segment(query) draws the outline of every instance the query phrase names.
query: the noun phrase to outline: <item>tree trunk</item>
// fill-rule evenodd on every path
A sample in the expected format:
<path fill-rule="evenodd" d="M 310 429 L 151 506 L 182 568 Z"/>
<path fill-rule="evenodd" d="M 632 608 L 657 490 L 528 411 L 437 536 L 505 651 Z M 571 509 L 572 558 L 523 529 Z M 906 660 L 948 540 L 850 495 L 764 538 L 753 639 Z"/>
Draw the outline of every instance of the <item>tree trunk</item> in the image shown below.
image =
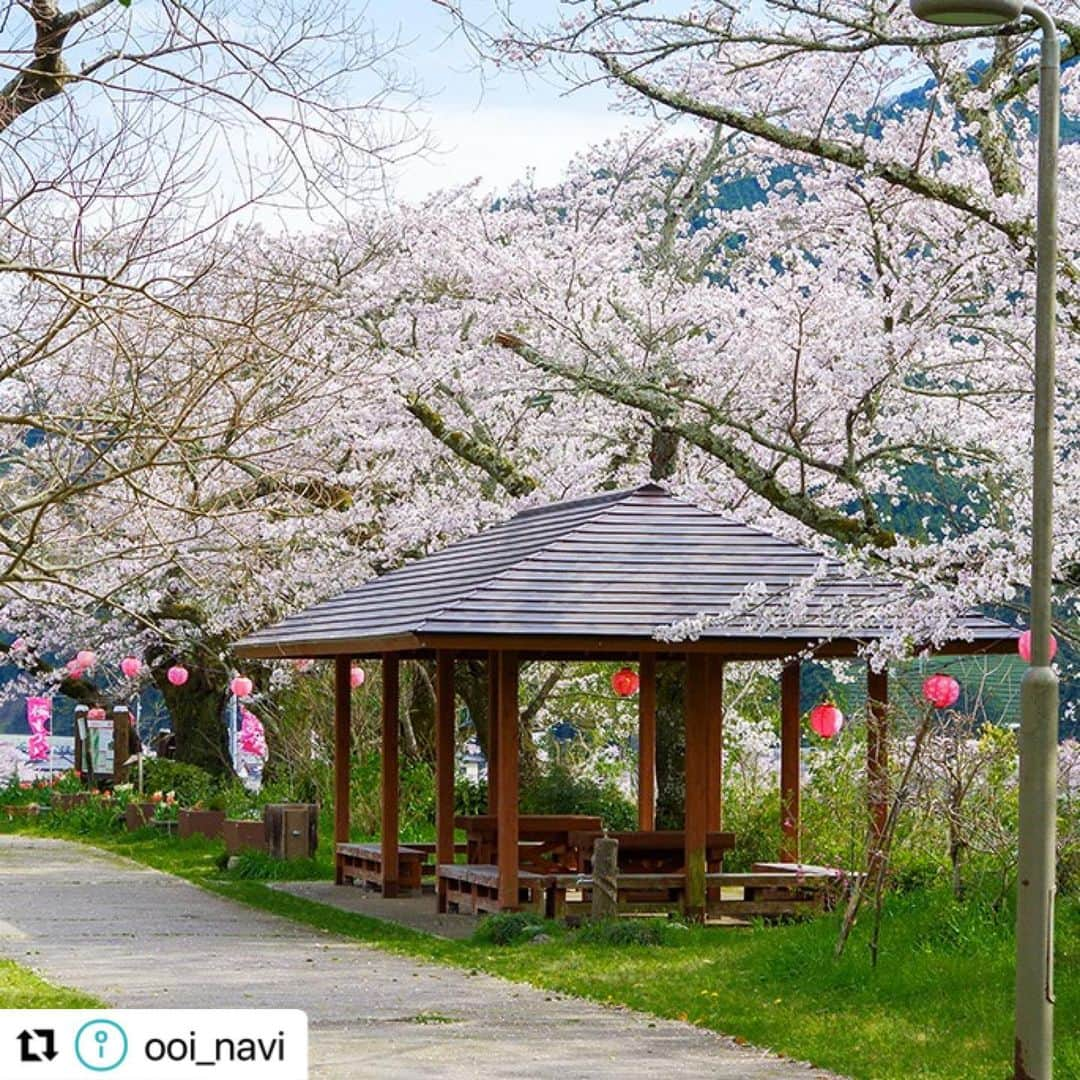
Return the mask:
<path fill-rule="evenodd" d="M 455 668 L 455 692 L 467 707 L 476 733 L 477 742 L 485 759 L 489 758 L 490 735 L 488 662 L 477 660 L 458 661 Z"/>
<path fill-rule="evenodd" d="M 657 741 L 656 763 L 657 775 L 657 829 L 679 829 L 683 827 L 685 807 L 685 664 L 681 662 L 664 662 L 657 665 L 657 697 L 656 701 Z"/>
<path fill-rule="evenodd" d="M 490 731 L 488 670 L 487 661 L 469 661 L 457 662 L 455 673 L 455 692 L 468 709 L 480 749 L 487 760 L 490 756 Z M 532 737 L 532 720 L 559 680 L 564 666 L 559 664 L 549 673 L 533 698 L 520 708 L 520 748 L 519 783 L 523 788 L 534 781 L 540 767 L 535 743 Z"/>
<path fill-rule="evenodd" d="M 226 775 L 232 773 L 227 734 L 227 727 L 223 712 L 228 691 L 224 685 L 218 685 L 203 669 L 191 667 L 187 682 L 176 688 L 162 675 L 156 681 L 167 705 L 176 739 L 176 756 L 178 761 L 196 765 L 216 775 Z"/>
<path fill-rule="evenodd" d="M 435 662 L 431 660 L 416 660 L 403 665 L 402 674 L 402 723 L 406 733 L 406 753 L 410 753 L 430 763 L 435 763 Z"/>

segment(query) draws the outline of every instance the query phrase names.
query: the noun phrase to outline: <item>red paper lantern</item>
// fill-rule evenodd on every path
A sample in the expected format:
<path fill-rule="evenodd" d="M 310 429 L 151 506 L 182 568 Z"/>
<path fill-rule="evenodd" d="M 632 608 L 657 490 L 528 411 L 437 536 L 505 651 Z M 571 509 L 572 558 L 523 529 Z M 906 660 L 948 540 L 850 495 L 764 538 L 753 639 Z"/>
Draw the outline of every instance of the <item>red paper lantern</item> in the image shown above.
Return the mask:
<path fill-rule="evenodd" d="M 142 667 L 140 660 L 132 656 L 129 656 L 122 659 L 120 663 L 120 667 L 123 674 L 127 679 L 132 679 L 138 676 Z"/>
<path fill-rule="evenodd" d="M 929 677 L 923 682 L 922 691 L 925 700 L 938 709 L 943 709 L 952 706 L 958 700 L 960 693 L 960 685 L 956 679 L 947 675 L 940 674 Z"/>
<path fill-rule="evenodd" d="M 87 714 L 88 719 L 93 720 L 102 720 L 106 719 L 106 711 L 100 707 L 94 707 L 89 710 Z"/>
<path fill-rule="evenodd" d="M 831 702 L 825 702 L 814 707 L 810 714 L 810 724 L 815 733 L 821 737 L 827 739 L 834 737 L 841 729 L 844 723 L 844 715 L 838 707 Z"/>
<path fill-rule="evenodd" d="M 358 688 L 363 685 L 366 677 L 363 667 L 358 666 L 352 666 L 350 672 L 350 686 L 354 689 Z"/>
<path fill-rule="evenodd" d="M 625 667 L 616 671 L 612 677 L 611 682 L 614 692 L 621 697 L 630 697 L 639 690 L 640 680 L 638 674 L 633 669 Z"/>
<path fill-rule="evenodd" d="M 236 676 L 231 680 L 230 687 L 232 693 L 240 698 L 245 698 L 250 696 L 253 691 L 253 682 L 250 678 L 243 676 Z"/>
<path fill-rule="evenodd" d="M 1024 661 L 1030 663 L 1032 655 L 1032 631 L 1029 629 L 1023 632 L 1018 640 L 1018 650 L 1019 654 Z M 1058 646 L 1055 636 L 1051 635 L 1049 639 L 1049 658 L 1052 662 L 1056 654 Z"/>
<path fill-rule="evenodd" d="M 175 687 L 179 687 L 183 685 L 188 681 L 189 673 L 187 669 L 180 665 L 174 665 L 168 669 L 166 676 L 170 684 Z"/>

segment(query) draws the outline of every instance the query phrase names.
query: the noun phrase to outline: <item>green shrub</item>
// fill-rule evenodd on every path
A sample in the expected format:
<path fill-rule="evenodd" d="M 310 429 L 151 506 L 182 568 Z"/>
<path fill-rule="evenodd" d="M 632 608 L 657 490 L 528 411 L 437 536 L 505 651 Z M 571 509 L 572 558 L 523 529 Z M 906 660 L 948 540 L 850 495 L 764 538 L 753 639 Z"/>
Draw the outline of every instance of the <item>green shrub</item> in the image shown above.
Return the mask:
<path fill-rule="evenodd" d="M 85 786 L 81 777 L 74 769 L 65 772 L 59 776 L 53 786 L 53 790 L 59 793 L 76 793 L 85 789 Z"/>
<path fill-rule="evenodd" d="M 41 781 L 37 781 L 24 787 L 20 782 L 17 776 L 13 774 L 9 781 L 0 790 L 0 804 L 20 805 L 39 804 L 47 804 L 52 790 L 51 786 Z"/>
<path fill-rule="evenodd" d="M 204 802 L 210 798 L 215 789 L 215 780 L 209 772 L 195 765 L 160 758 L 146 759 L 144 764 L 143 789 L 148 794 L 156 791 L 175 792 L 177 802 L 184 806 L 191 806 L 200 801 Z"/>
<path fill-rule="evenodd" d="M 488 790 L 486 781 L 480 781 L 474 782 L 458 776 L 455 782 L 455 813 L 461 815 L 477 815 L 486 813 L 488 806 Z"/>
<path fill-rule="evenodd" d="M 64 830 L 83 835 L 99 835 L 103 833 L 118 832 L 124 829 L 124 822 L 122 810 L 117 800 L 92 797 L 86 802 L 78 804 L 61 816 Z"/>
<path fill-rule="evenodd" d="M 615 918 L 592 921 L 584 923 L 577 933 L 578 940 L 584 943 L 608 946 L 656 946 L 666 943 L 669 927 L 667 923 L 658 919 L 619 919 Z"/>
<path fill-rule="evenodd" d="M 399 782 L 399 800 L 400 828 L 402 837 L 419 841 L 433 836 L 435 813 L 435 786 L 433 765 L 425 761 L 402 761 Z M 381 814 L 380 775 L 381 767 L 379 754 L 370 753 L 354 759 L 351 771 L 351 820 L 355 836 L 374 837 L 379 834 Z M 324 805 L 328 807 L 332 805 L 332 792 L 328 789 Z"/>
<path fill-rule="evenodd" d="M 328 860 L 312 859 L 301 859 L 287 860 L 274 858 L 264 852 L 246 851 L 235 856 L 229 874 L 234 877 L 247 880 L 309 880 L 333 878 L 333 866 Z M 228 863 L 227 855 L 223 860 L 223 864 Z"/>
<path fill-rule="evenodd" d="M 636 829 L 636 809 L 614 782 L 597 780 L 575 775 L 565 766 L 553 765 L 534 778 L 522 789 L 520 806 L 523 813 L 538 814 L 586 814 L 600 817 L 606 828 L 615 831 Z"/>
<path fill-rule="evenodd" d="M 733 872 L 748 872 L 755 862 L 775 861 L 781 846 L 780 799 L 778 787 L 773 785 L 758 789 L 736 784 L 724 786 L 723 810 L 723 828 L 734 833 L 736 841 L 734 850 L 725 854 L 724 869 Z"/>
<path fill-rule="evenodd" d="M 472 938 L 474 942 L 498 946 L 514 945 L 533 940 L 537 935 L 554 931 L 554 925 L 547 923 L 538 916 L 522 911 L 502 914 L 492 914 L 483 919 Z"/>

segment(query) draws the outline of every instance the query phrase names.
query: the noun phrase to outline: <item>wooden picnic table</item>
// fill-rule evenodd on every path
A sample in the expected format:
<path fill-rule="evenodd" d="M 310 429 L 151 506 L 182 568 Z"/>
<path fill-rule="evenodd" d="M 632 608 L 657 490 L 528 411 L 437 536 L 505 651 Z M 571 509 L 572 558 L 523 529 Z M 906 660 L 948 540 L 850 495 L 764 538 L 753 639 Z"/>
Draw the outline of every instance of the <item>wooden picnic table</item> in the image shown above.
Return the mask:
<path fill-rule="evenodd" d="M 685 873 L 685 833 L 681 830 L 656 830 L 648 831 L 610 832 L 605 834 L 619 842 L 618 863 L 620 872 L 650 874 Z M 724 853 L 735 847 L 735 834 L 730 832 L 709 832 L 706 837 L 706 858 L 708 871 L 717 871 L 721 869 Z M 596 839 L 604 835 L 603 831 L 591 830 L 575 830 L 569 837 L 570 846 L 581 852 L 582 872 L 590 872 L 593 847 Z"/>
<path fill-rule="evenodd" d="M 552 870 L 575 871 L 580 869 L 578 849 L 570 842 L 571 835 L 577 832 L 590 832 L 602 836 L 602 819 L 589 815 L 549 815 L 521 814 L 518 819 L 519 865 L 526 870 Z M 492 865 L 497 864 L 498 822 L 495 814 L 461 815 L 455 818 L 455 827 L 465 831 L 467 840 L 467 864 Z"/>

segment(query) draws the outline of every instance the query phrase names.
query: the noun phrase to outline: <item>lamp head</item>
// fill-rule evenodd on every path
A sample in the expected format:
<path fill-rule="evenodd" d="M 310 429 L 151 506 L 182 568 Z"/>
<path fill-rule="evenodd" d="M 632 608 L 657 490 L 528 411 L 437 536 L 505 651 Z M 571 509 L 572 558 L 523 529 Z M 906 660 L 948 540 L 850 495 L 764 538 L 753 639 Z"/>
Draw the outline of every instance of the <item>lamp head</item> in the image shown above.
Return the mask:
<path fill-rule="evenodd" d="M 923 21 L 938 25 L 967 27 L 984 26 L 990 27 L 1004 25 L 1018 19 L 1023 12 L 1024 0 L 910 0 L 910 7 L 914 15 Z"/>

